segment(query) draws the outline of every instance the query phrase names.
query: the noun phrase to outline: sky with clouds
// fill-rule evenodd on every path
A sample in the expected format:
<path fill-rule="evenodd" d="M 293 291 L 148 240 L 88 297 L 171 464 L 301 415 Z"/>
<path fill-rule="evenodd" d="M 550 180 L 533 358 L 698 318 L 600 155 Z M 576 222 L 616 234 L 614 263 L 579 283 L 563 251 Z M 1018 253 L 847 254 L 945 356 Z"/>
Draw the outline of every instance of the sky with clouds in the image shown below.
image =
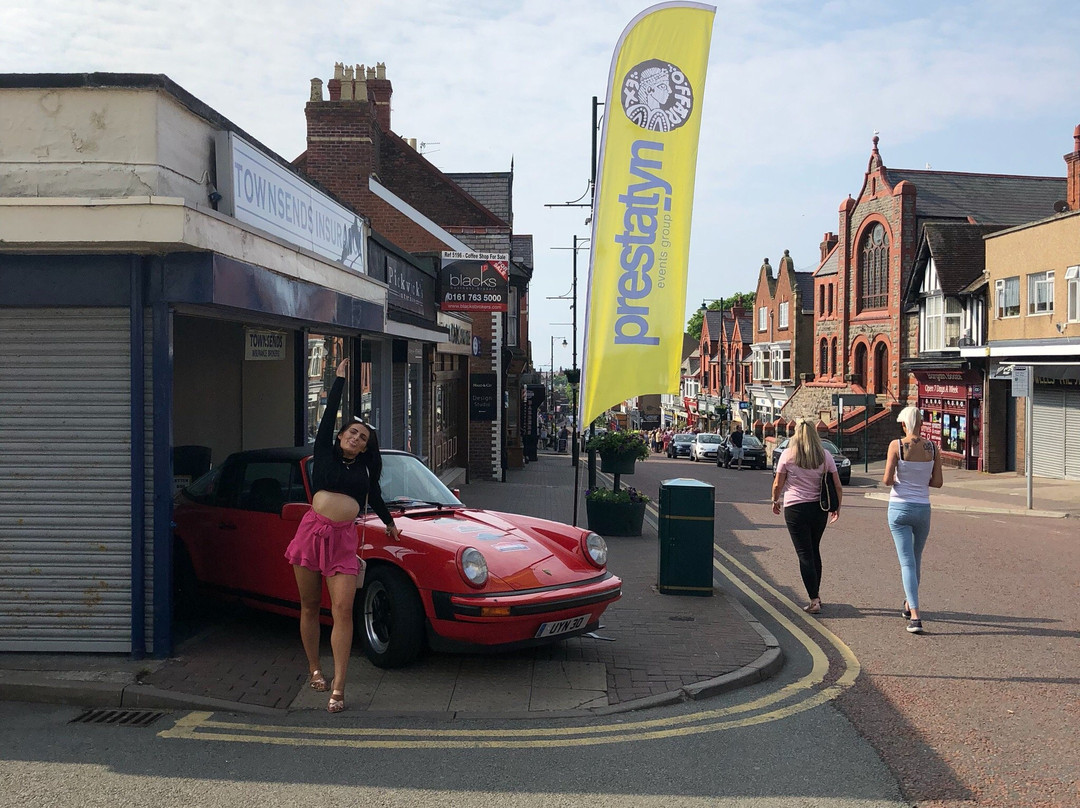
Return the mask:
<path fill-rule="evenodd" d="M 587 209 L 547 205 L 578 199 L 586 190 L 591 170 L 591 97 L 604 98 L 612 51 L 623 29 L 649 3 L 632 0 L 363 0 L 353 3 L 289 0 L 170 0 L 6 0 L 0 6 L 0 73 L 121 71 L 164 74 L 284 157 L 292 160 L 305 149 L 305 107 L 312 77 L 332 78 L 334 62 L 384 64 L 393 86 L 392 129 L 401 136 L 418 138 L 426 157 L 445 172 L 506 171 L 514 161 L 514 232 L 534 235 L 535 263 L 531 308 L 534 361 L 541 367 L 553 360 L 556 367 L 570 366 L 570 325 L 569 301 L 548 299 L 570 291 L 571 239 L 588 237 Z M 1064 177 L 1063 154 L 1072 150 L 1072 130 L 1080 121 L 1080 85 L 1072 78 L 1080 32 L 1080 5 L 1075 0 L 894 2 L 771 0 L 736 0 L 718 3 L 703 107 L 686 317 L 705 299 L 753 290 L 763 256 L 775 266 L 787 248 L 800 271 L 814 269 L 823 232 L 836 230 L 840 201 L 860 190 L 875 130 L 886 166 Z M 588 254 L 579 252 L 579 344 L 582 334 Z"/>

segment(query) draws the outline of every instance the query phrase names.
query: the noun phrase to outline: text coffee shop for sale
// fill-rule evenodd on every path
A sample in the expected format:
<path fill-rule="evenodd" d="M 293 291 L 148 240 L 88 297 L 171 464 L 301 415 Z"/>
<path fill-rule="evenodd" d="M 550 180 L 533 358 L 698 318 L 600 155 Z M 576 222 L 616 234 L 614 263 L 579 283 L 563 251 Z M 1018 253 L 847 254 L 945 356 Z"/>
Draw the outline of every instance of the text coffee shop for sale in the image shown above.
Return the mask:
<path fill-rule="evenodd" d="M 982 428 L 983 396 L 983 373 L 968 369 L 939 369 L 934 370 L 915 370 L 914 374 L 918 382 L 918 405 L 922 414 L 922 433 L 941 447 L 943 463 L 950 466 L 973 470 L 982 470 L 980 445 Z"/>

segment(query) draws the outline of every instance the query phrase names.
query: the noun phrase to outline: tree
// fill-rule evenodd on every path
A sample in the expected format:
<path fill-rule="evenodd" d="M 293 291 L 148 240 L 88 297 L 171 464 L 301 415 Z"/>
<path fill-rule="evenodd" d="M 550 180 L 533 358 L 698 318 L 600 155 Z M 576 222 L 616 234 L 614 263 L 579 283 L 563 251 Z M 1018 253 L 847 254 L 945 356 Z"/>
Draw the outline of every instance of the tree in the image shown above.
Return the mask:
<path fill-rule="evenodd" d="M 726 310 L 735 306 L 739 306 L 751 313 L 753 309 L 755 300 L 755 292 L 746 292 L 744 293 L 737 293 L 727 298 L 713 301 L 706 306 L 710 310 Z M 700 340 L 703 322 L 703 315 L 700 309 L 692 315 L 687 324 L 686 332 L 696 340 Z"/>

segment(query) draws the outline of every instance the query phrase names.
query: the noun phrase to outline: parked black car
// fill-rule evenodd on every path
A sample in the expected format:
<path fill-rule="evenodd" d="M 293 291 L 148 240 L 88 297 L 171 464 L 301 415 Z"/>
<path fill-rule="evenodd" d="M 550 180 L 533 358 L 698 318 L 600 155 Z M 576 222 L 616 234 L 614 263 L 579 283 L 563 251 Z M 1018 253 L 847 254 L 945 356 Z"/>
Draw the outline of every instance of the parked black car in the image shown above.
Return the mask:
<path fill-rule="evenodd" d="M 686 457 L 690 457 L 690 447 L 695 435 L 691 433 L 677 433 L 672 436 L 667 448 L 666 453 L 669 458 Z"/>
<path fill-rule="evenodd" d="M 758 438 L 752 435 L 744 433 L 742 440 L 743 456 L 742 466 L 762 469 L 766 469 L 766 454 L 764 446 Z M 729 435 L 720 445 L 717 456 L 717 466 L 730 467 L 732 450 Z"/>
<path fill-rule="evenodd" d="M 846 485 L 850 483 L 851 475 L 851 462 L 840 450 L 833 442 L 827 439 L 821 439 L 825 449 L 833 455 L 837 468 L 840 479 L 842 484 Z M 788 447 L 790 439 L 785 439 L 774 448 L 772 455 L 772 466 L 774 475 L 781 454 Z"/>

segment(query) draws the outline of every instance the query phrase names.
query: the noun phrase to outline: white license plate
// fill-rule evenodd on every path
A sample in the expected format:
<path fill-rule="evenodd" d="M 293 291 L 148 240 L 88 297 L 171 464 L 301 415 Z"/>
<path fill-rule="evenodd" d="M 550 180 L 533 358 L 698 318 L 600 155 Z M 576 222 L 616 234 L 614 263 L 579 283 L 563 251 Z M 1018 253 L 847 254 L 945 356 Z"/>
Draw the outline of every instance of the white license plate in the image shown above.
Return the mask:
<path fill-rule="evenodd" d="M 535 637 L 538 638 L 548 637 L 573 631 L 585 625 L 589 616 L 590 615 L 587 614 L 568 619 L 544 623 L 539 627 Z"/>

